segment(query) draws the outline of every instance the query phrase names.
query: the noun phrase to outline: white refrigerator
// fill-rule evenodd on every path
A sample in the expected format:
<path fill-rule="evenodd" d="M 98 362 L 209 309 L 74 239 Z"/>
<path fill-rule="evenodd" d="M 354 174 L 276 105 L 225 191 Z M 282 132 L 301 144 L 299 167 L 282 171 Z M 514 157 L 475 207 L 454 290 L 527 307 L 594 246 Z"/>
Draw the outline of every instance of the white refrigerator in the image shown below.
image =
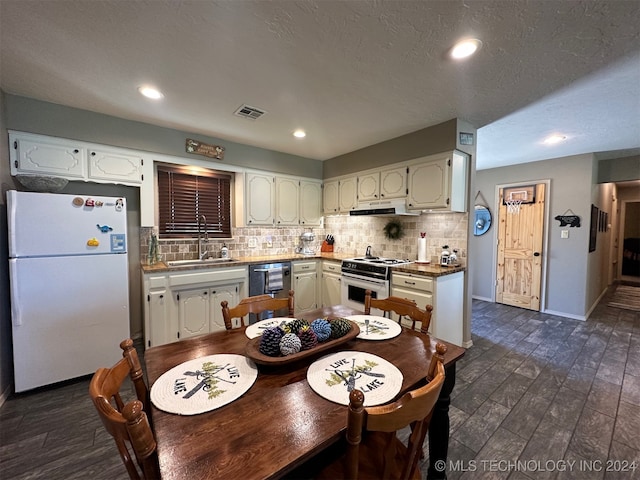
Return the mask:
<path fill-rule="evenodd" d="M 128 279 L 126 199 L 120 198 L 10 191 L 7 196 L 12 327 L 15 391 L 19 392 L 92 373 L 100 367 L 110 367 L 122 357 L 119 343 L 130 335 L 129 318 L 129 283 Z"/>

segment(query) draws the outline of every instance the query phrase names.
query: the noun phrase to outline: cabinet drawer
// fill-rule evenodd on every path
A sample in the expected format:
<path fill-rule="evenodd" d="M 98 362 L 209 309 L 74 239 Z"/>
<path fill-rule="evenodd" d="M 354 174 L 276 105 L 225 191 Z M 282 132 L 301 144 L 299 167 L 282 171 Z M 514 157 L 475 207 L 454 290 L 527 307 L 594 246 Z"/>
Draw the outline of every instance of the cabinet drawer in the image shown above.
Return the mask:
<path fill-rule="evenodd" d="M 415 289 L 416 290 L 432 292 L 433 290 L 433 277 L 428 277 L 412 275 L 408 275 L 404 274 L 400 275 L 393 273 L 391 282 L 393 286 Z"/>
<path fill-rule="evenodd" d="M 323 261 L 323 271 L 329 273 L 341 274 L 341 263 L 335 262 L 329 262 L 325 261 L 324 263 Z"/>
<path fill-rule="evenodd" d="M 292 269 L 294 274 L 301 273 L 311 272 L 316 270 L 316 263 L 315 261 L 312 261 L 308 262 L 296 262 L 292 263 Z"/>
<path fill-rule="evenodd" d="M 162 275 L 163 276 L 151 276 L 147 278 L 148 286 L 150 289 L 159 288 L 165 288 L 167 283 L 166 280 L 166 276 Z"/>

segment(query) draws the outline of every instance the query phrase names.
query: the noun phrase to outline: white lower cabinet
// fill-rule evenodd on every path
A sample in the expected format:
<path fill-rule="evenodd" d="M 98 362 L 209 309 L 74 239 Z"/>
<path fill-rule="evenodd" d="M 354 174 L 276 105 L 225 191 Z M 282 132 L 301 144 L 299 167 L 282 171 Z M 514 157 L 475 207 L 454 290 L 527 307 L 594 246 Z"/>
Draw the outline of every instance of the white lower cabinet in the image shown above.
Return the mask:
<path fill-rule="evenodd" d="M 401 272 L 392 272 L 391 285 L 391 295 L 414 300 L 419 307 L 424 309 L 427 304 L 432 305 L 433 309 L 429 333 L 435 337 L 457 345 L 462 346 L 463 342 L 464 286 L 464 272 L 458 272 L 434 277 Z"/>
<path fill-rule="evenodd" d="M 322 261 L 322 280 L 321 284 L 322 296 L 321 294 L 323 308 L 324 307 L 341 304 L 341 265 L 339 262 L 327 261 Z"/>
<path fill-rule="evenodd" d="M 247 295 L 248 276 L 246 266 L 236 268 L 191 270 L 179 272 L 168 272 L 160 274 L 143 274 L 143 284 L 146 300 L 144 311 L 145 323 L 145 344 L 146 348 L 225 329 L 220 302 L 227 300 L 232 307 Z"/>
<path fill-rule="evenodd" d="M 314 259 L 313 261 L 296 261 L 292 262 L 292 269 L 293 275 L 292 284 L 292 288 L 295 294 L 294 299 L 294 312 L 296 315 L 318 308 L 318 282 L 317 263 Z"/>

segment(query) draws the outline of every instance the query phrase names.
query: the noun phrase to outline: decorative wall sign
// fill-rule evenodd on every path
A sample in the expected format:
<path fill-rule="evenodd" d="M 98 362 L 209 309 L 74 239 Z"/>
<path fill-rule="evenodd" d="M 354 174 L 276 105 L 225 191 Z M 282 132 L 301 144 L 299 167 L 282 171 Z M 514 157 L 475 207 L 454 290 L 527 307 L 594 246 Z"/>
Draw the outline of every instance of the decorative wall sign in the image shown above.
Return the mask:
<path fill-rule="evenodd" d="M 557 215 L 554 219 L 560 222 L 560 227 L 568 226 L 571 227 L 575 227 L 579 228 L 581 225 L 580 221 L 580 217 L 574 214 L 570 208 L 561 215 Z"/>
<path fill-rule="evenodd" d="M 202 155 L 213 158 L 218 160 L 222 160 L 224 156 L 225 148 L 221 146 L 214 145 L 210 145 L 191 139 L 186 139 L 186 152 L 189 153 Z"/>

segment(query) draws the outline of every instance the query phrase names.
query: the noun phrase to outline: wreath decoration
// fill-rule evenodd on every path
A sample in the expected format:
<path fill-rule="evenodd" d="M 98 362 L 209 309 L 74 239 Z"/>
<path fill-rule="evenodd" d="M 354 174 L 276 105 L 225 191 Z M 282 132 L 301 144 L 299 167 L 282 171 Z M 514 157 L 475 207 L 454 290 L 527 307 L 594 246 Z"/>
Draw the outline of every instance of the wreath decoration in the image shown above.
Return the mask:
<path fill-rule="evenodd" d="M 393 240 L 402 238 L 404 236 L 404 232 L 402 224 L 398 221 L 392 220 L 385 225 L 383 230 L 385 234 L 386 238 Z"/>

